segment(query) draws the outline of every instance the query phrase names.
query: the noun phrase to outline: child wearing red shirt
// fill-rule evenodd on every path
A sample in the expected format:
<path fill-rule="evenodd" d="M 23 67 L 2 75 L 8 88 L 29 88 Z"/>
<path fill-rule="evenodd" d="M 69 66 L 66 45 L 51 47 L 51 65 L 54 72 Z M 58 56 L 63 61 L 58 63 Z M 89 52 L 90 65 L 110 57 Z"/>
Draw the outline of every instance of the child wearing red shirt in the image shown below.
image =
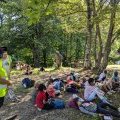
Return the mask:
<path fill-rule="evenodd" d="M 38 110 L 42 111 L 40 110 L 46 109 L 44 110 L 49 110 L 53 108 L 53 106 L 51 104 L 47 103 L 48 99 L 48 95 L 45 90 L 46 90 L 46 88 L 44 84 L 40 84 L 38 88 L 38 92 L 39 91 L 36 98 L 36 106 L 38 109 Z"/>

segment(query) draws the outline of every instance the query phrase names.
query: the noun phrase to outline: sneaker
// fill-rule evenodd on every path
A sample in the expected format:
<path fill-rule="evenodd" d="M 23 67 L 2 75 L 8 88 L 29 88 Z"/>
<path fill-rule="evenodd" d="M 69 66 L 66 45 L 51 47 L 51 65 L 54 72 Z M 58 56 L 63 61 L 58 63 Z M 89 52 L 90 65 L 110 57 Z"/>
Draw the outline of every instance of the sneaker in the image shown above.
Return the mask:
<path fill-rule="evenodd" d="M 106 93 L 109 95 L 113 95 L 112 94 L 110 91 Z"/>
<path fill-rule="evenodd" d="M 104 116 L 104 120 L 113 120 L 113 117 L 111 116 Z"/>
<path fill-rule="evenodd" d="M 61 95 L 59 95 L 58 98 L 63 98 L 63 96 Z"/>
<path fill-rule="evenodd" d="M 118 109 L 119 113 L 120 111 L 120 106 Z"/>
<path fill-rule="evenodd" d="M 38 107 L 38 111 L 42 112 L 41 111 L 43 110 L 39 108 Z"/>
<path fill-rule="evenodd" d="M 115 93 L 115 91 L 113 90 L 109 91 L 112 93 Z"/>

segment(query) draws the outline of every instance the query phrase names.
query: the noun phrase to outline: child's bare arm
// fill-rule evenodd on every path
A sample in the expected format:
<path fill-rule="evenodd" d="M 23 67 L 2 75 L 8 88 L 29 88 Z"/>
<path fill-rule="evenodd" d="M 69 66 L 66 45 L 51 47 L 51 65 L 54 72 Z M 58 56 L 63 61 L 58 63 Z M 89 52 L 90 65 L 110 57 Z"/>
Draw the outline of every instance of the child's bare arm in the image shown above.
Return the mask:
<path fill-rule="evenodd" d="M 13 84 L 8 80 L 1 78 L 0 77 L 0 82 L 1 84 L 5 84 L 9 86 Z"/>

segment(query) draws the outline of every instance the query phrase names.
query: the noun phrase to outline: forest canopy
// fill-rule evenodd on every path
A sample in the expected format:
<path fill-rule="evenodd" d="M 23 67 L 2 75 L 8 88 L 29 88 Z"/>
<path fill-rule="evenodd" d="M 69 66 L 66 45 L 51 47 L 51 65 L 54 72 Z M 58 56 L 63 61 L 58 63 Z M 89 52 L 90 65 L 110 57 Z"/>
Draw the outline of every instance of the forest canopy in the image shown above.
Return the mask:
<path fill-rule="evenodd" d="M 0 5 L 0 40 L 1 46 L 7 46 L 9 50 L 9 55 L 10 53 L 15 60 L 21 60 L 36 67 L 42 66 L 47 67 L 52 66 L 54 61 L 54 54 L 57 49 L 63 57 L 63 66 L 70 66 L 72 62 L 81 61 L 83 62 L 83 67 L 87 69 L 92 68 L 99 71 L 103 69 L 107 66 L 109 62 L 114 64 L 120 57 L 118 52 L 117 52 L 120 47 L 120 37 L 119 39 L 120 31 L 120 22 L 119 18 L 120 14 L 120 5 L 119 0 L 1 0 Z"/>

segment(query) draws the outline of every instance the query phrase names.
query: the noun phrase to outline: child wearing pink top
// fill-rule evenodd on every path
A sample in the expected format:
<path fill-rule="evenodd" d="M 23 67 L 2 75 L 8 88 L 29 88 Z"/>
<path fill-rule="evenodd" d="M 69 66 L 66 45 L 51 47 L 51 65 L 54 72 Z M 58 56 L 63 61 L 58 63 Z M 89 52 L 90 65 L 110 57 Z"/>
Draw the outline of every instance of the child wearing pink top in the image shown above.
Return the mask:
<path fill-rule="evenodd" d="M 53 99 L 55 96 L 55 90 L 53 85 L 53 81 L 54 80 L 50 79 L 47 86 L 47 92 L 50 98 L 52 97 Z"/>

